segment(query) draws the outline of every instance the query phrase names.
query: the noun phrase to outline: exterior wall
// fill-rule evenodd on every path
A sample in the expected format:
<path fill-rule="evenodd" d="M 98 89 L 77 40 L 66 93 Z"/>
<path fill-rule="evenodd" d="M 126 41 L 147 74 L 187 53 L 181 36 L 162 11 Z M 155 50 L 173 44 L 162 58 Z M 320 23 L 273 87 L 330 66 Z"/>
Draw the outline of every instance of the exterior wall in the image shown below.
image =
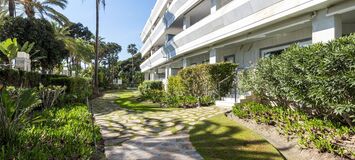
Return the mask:
<path fill-rule="evenodd" d="M 301 40 L 310 39 L 312 34 L 311 28 L 305 28 L 286 33 L 280 34 L 277 35 L 272 37 L 257 41 L 239 45 L 235 45 L 228 47 L 218 49 L 218 62 L 222 62 L 224 61 L 224 57 L 234 55 L 235 57 L 235 62 L 240 65 L 238 66 L 241 68 L 247 68 L 255 64 L 260 57 L 260 50 L 267 47 L 281 45 L 287 43 L 295 42 Z"/>
<path fill-rule="evenodd" d="M 266 1 L 260 0 L 207 0 L 212 3 L 210 14 L 195 23 L 190 21 L 188 13 L 197 5 L 202 4 L 197 0 L 173 0 L 171 6 L 166 10 L 171 16 L 166 18 L 164 29 L 159 29 L 154 32 L 159 32 L 158 38 L 154 33 L 147 39 L 154 39 L 148 43 L 145 43 L 141 51 L 145 52 L 155 45 L 155 39 L 157 39 L 166 33 L 171 25 L 175 27 L 181 19 L 181 31 L 162 47 L 156 51 L 141 65 L 142 71 L 150 73 L 150 78 L 161 79 L 170 75 L 175 75 L 180 68 L 195 64 L 223 62 L 227 56 L 234 56 L 235 63 L 239 64 L 239 68 L 247 68 L 255 64 L 261 56 L 261 50 L 269 47 L 283 45 L 295 42 L 307 40 L 314 43 L 319 42 L 325 42 L 340 36 L 349 34 L 355 32 L 355 20 L 352 20 L 355 15 L 355 1 L 327 0 L 270 0 Z M 165 72 L 165 66 L 170 65 L 175 63 L 180 65 L 171 68 L 169 72 Z M 158 68 L 164 68 L 162 73 Z M 152 75 L 154 69 L 157 74 Z M 166 76 L 161 76 L 163 72 Z"/>

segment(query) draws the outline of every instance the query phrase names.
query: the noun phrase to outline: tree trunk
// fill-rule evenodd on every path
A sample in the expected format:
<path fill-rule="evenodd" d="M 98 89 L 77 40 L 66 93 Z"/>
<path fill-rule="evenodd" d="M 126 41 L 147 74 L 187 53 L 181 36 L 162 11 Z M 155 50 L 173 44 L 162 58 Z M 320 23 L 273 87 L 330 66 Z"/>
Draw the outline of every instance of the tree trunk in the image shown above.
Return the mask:
<path fill-rule="evenodd" d="M 131 75 L 132 73 L 131 78 L 131 87 L 134 87 L 134 83 L 133 85 L 134 81 L 133 83 L 134 79 L 133 81 L 134 77 L 134 54 L 132 54 L 132 64 Z"/>
<path fill-rule="evenodd" d="M 100 0 L 96 0 L 96 37 L 95 41 L 96 39 L 95 48 L 95 63 L 94 80 L 94 95 L 99 95 L 99 91 L 98 84 L 99 86 L 98 77 L 98 64 L 99 48 L 99 8 Z"/>
<path fill-rule="evenodd" d="M 16 12 L 15 7 L 15 0 L 8 0 L 8 4 L 9 14 L 10 17 L 15 17 L 15 10 Z"/>

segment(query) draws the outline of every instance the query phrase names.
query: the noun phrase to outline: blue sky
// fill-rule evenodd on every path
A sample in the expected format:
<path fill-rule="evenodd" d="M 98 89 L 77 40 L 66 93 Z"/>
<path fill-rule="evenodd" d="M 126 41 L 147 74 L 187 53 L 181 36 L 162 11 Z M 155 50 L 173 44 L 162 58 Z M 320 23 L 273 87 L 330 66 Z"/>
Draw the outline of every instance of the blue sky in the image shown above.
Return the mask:
<path fill-rule="evenodd" d="M 101 26 L 100 31 L 100 36 L 105 38 L 105 41 L 110 42 L 115 42 L 122 46 L 123 48 L 120 59 L 126 59 L 131 56 L 126 52 L 126 48 L 128 44 L 132 43 L 136 43 L 139 49 L 142 45 L 139 36 L 150 14 L 151 9 L 154 8 L 155 0 L 106 0 L 106 8 L 100 12 L 100 22 Z M 84 25 L 88 27 L 94 34 L 95 30 L 95 0 L 69 0 L 67 7 L 63 12 L 71 21 L 76 22 L 80 22 Z"/>

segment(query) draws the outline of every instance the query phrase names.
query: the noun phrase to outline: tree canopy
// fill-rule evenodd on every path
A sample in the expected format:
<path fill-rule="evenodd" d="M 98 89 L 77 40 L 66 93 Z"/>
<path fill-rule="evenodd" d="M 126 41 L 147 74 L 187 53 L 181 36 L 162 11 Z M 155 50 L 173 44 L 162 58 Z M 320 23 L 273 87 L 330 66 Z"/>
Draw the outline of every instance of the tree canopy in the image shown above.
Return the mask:
<path fill-rule="evenodd" d="M 19 44 L 23 45 L 26 41 L 35 43 L 34 49 L 39 51 L 35 54 L 31 54 L 32 64 L 33 67 L 38 69 L 40 66 L 44 70 L 51 70 L 58 64 L 62 62 L 62 60 L 68 56 L 68 52 L 65 48 L 64 42 L 57 39 L 53 29 L 50 23 L 44 19 L 27 18 L 19 17 L 11 18 L 13 17 L 6 17 L 4 22 L 0 27 L 0 41 L 3 41 L 9 38 L 17 38 Z"/>

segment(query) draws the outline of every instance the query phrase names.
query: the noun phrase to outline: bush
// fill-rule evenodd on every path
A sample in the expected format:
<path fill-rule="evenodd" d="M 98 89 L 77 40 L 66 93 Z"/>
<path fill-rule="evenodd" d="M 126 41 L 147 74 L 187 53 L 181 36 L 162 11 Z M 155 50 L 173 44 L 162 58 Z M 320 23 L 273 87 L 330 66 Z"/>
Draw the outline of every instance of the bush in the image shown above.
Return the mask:
<path fill-rule="evenodd" d="M 277 126 L 280 133 L 286 136 L 297 136 L 299 139 L 298 143 L 301 147 L 306 148 L 317 148 L 322 152 L 326 152 L 335 153 L 343 157 L 346 156 L 350 158 L 355 155 L 355 151 L 351 143 L 350 145 L 346 143 L 347 141 L 351 142 L 351 137 L 353 137 L 355 133 L 355 129 L 350 127 L 345 126 L 340 123 L 329 121 L 331 120 L 317 118 L 313 117 L 309 117 L 305 112 L 298 110 L 293 110 L 287 107 L 274 107 L 257 103 L 251 102 L 252 103 L 239 104 L 233 107 L 233 113 L 240 118 L 245 119 L 252 119 L 260 123 L 272 125 Z"/>
<path fill-rule="evenodd" d="M 41 123 L 32 123 L 21 130 L 18 135 L 19 141 L 20 142 L 7 145 L 0 145 L 0 152 L 4 153 L 0 155 L 0 159 L 27 159 L 31 157 L 30 159 L 89 159 L 95 150 L 94 141 L 99 141 L 101 138 L 98 126 L 94 126 L 94 131 L 90 113 L 85 105 L 72 105 L 59 108 L 49 108 L 42 112 L 41 116 L 43 120 Z M 93 134 L 95 134 L 95 140 Z"/>
<path fill-rule="evenodd" d="M 63 77 L 59 78 L 50 78 L 49 80 L 49 84 L 59 86 L 66 86 L 66 90 L 65 99 L 66 102 L 84 102 L 86 98 L 86 97 L 90 97 L 92 93 L 92 88 L 90 79 L 85 78 L 73 77 Z"/>
<path fill-rule="evenodd" d="M 186 89 L 186 95 L 194 97 L 198 99 L 198 106 L 202 105 L 201 104 L 202 97 L 209 97 L 214 98 L 223 96 L 229 92 L 232 87 L 232 82 L 233 84 L 235 70 L 237 66 L 236 64 L 228 63 L 219 63 L 217 64 L 202 64 L 189 67 L 185 68 L 178 73 L 178 76 L 182 78 L 182 83 Z"/>
<path fill-rule="evenodd" d="M 36 94 L 35 90 L 29 89 L 24 89 L 20 90 L 16 89 L 14 90 L 11 88 L 9 92 L 5 87 L 0 90 L 0 146 L 7 145 L 18 142 L 17 136 L 19 131 L 27 124 L 33 121 L 35 118 L 34 116 L 30 116 L 30 114 L 34 108 L 38 107 L 41 103 L 41 101 Z"/>
<path fill-rule="evenodd" d="M 341 38 L 325 43 L 314 44 L 307 47 L 293 46 L 288 49 L 281 55 L 263 59 L 259 61 L 254 71 L 249 71 L 240 77 L 242 83 L 241 88 L 252 92 L 265 100 L 274 102 L 281 106 L 291 106 L 311 110 L 310 112 L 327 117 L 342 118 L 348 125 L 352 126 L 355 121 L 355 74 L 354 70 L 355 58 L 354 49 L 355 51 L 355 34 L 350 36 Z"/>
<path fill-rule="evenodd" d="M 153 101 L 154 103 L 157 102 L 161 102 L 161 98 L 162 98 L 164 93 L 163 88 L 163 83 L 160 81 L 144 81 L 138 88 L 143 98 Z"/>

